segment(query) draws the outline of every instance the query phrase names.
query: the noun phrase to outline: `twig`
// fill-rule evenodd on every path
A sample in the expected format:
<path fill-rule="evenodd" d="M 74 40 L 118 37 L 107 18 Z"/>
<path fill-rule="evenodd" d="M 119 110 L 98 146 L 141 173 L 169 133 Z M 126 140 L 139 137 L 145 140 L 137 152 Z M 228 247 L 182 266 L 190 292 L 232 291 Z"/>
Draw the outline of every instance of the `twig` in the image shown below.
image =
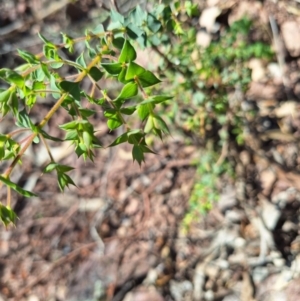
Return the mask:
<path fill-rule="evenodd" d="M 288 99 L 292 99 L 291 90 L 291 83 L 289 78 L 287 75 L 287 68 L 284 57 L 284 53 L 283 44 L 279 36 L 279 32 L 277 24 L 273 16 L 271 15 L 270 14 L 269 19 L 269 20 L 274 40 L 274 42 L 276 53 L 278 63 L 281 70 L 282 76 L 282 81 L 285 88 L 286 95 Z"/>

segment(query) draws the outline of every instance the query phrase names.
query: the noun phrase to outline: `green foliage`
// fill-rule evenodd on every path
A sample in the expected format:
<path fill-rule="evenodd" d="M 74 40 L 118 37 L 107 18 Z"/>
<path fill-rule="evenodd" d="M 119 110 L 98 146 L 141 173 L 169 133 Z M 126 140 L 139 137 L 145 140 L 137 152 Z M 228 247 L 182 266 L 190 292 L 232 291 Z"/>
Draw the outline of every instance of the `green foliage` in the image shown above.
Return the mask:
<path fill-rule="evenodd" d="M 273 55 L 270 47 L 259 41 L 249 41 L 251 21 L 245 18 L 235 23 L 207 48 L 201 49 L 196 42 L 196 30 L 191 24 L 191 19 L 200 15 L 197 5 L 190 1 L 181 2 L 177 1 L 167 5 L 157 4 L 149 14 L 138 6 L 125 17 L 115 11 L 111 11 L 110 24 L 105 28 L 100 24 L 96 28 L 86 30 L 85 36 L 76 38 L 62 32 L 62 44 L 55 44 L 40 34 L 43 45 L 43 52 L 37 55 L 21 50 L 17 51 L 25 63 L 14 70 L 0 68 L 0 78 L 4 84 L 0 90 L 0 111 L 1 117 L 9 115 L 15 119 L 17 129 L 7 134 L 0 133 L 0 161 L 8 161 L 8 167 L 0 177 L 0 186 L 7 186 L 7 198 L 6 205 L 0 204 L 0 218 L 5 226 L 16 221 L 16 216 L 10 207 L 11 199 L 10 188 L 27 198 L 35 195 L 10 181 L 10 176 L 17 164 L 22 162 L 22 156 L 32 143 L 44 143 L 49 155 L 49 163 L 44 169 L 44 173 L 56 172 L 58 185 L 62 191 L 70 185 L 75 185 L 69 173 L 74 168 L 57 163 L 51 154 L 47 141 L 71 141 L 77 156 L 92 160 L 96 155 L 95 150 L 105 147 L 96 136 L 94 127 L 90 121 L 96 111 L 102 111 L 110 131 L 121 128 L 123 132 L 107 147 L 112 147 L 124 143 L 131 144 L 133 161 L 142 164 L 147 153 L 154 153 L 147 143 L 147 138 L 153 134 L 162 139 L 164 134 L 169 134 L 168 124 L 176 124 L 187 132 L 192 132 L 208 150 L 198 164 L 199 181 L 195 185 L 190 202 L 191 206 L 185 222 L 192 220 L 199 213 L 207 211 L 217 197 L 216 182 L 218 177 L 229 170 L 226 159 L 215 165 L 218 155 L 231 134 L 238 143 L 243 143 L 243 117 L 239 106 L 232 102 L 228 95 L 235 91 L 245 92 L 250 81 L 250 72 L 246 63 L 252 57 L 270 59 Z M 158 72 L 154 73 L 137 63 L 137 48 L 152 47 L 162 58 Z M 69 114 L 69 122 L 57 125 L 65 134 L 64 138 L 50 136 L 44 127 L 61 107 Z M 55 105 L 37 122 L 32 120 L 31 110 L 44 97 L 52 97 Z M 74 46 L 82 42 L 84 49 L 74 60 L 65 59 L 62 50 L 74 54 Z M 101 78 L 117 83 L 118 91 L 107 91 L 101 87 Z M 218 139 L 213 148 L 207 148 L 212 131 Z M 131 128 L 130 118 L 140 118 L 140 128 Z M 172 91 L 172 96 L 160 91 L 160 78 L 164 80 L 164 89 Z M 85 79 L 89 80 L 92 87 L 90 91 L 86 91 L 82 82 Z M 27 132 L 28 136 L 20 142 L 17 135 L 21 132 Z M 83 104 L 86 99 L 96 109 L 87 109 Z M 66 65 L 71 74 L 66 77 L 63 73 Z"/>
<path fill-rule="evenodd" d="M 96 107 L 100 107 L 111 131 L 121 127 L 124 132 L 107 147 L 112 147 L 122 143 L 129 143 L 132 147 L 132 159 L 140 164 L 145 160 L 145 153 L 154 153 L 146 143 L 146 137 L 152 133 L 160 137 L 169 131 L 165 122 L 156 112 L 155 107 L 173 97 L 166 95 L 155 95 L 149 88 L 161 82 L 154 73 L 146 69 L 137 62 L 136 43 L 143 47 L 149 46 L 148 39 L 162 40 L 163 28 L 168 28 L 168 31 L 180 32 L 178 22 L 168 6 L 158 5 L 155 11 L 150 14 L 144 11 L 138 5 L 126 18 L 115 11 L 111 11 L 111 22 L 106 29 L 101 24 L 92 30 L 87 30 L 84 37 L 74 38 L 62 32 L 62 44 L 54 44 L 41 34 L 39 36 L 43 43 L 43 52 L 38 55 L 22 50 L 17 51 L 19 55 L 26 63 L 14 70 L 6 69 L 0 69 L 0 78 L 5 84 L 6 88 L 0 90 L 0 113 L 3 117 L 9 113 L 16 121 L 17 129 L 9 133 L 0 135 L 0 161 L 8 161 L 8 168 L 0 177 L 0 186 L 6 185 L 7 189 L 7 206 L 0 204 L 0 218 L 6 226 L 10 223 L 14 223 L 16 219 L 15 213 L 10 209 L 11 197 L 10 188 L 26 197 L 33 197 L 34 193 L 27 191 L 10 181 L 10 176 L 16 165 L 22 162 L 23 154 L 33 142 L 44 144 L 49 154 L 49 163 L 44 169 L 44 173 L 56 172 L 58 185 L 62 191 L 70 185 L 76 185 L 68 173 L 74 168 L 56 163 L 50 151 L 47 140 L 58 141 L 70 141 L 74 146 L 74 150 L 78 157 L 93 160 L 95 153 L 95 149 L 104 147 L 95 134 L 94 128 L 90 121 L 90 117 L 94 115 L 96 111 L 84 108 L 83 101 L 86 99 Z M 66 133 L 64 138 L 50 136 L 44 128 L 50 119 L 54 117 L 57 110 L 62 107 L 66 110 L 70 118 L 69 122 L 57 126 Z M 38 104 L 40 99 L 46 97 L 52 97 L 55 103 L 51 110 L 38 122 L 32 122 L 31 109 Z M 75 43 L 83 43 L 85 48 L 81 54 L 74 60 L 65 59 L 61 49 L 65 49 L 73 54 Z M 120 91 L 107 91 L 102 89 L 100 80 L 104 77 L 108 80 L 118 82 L 120 87 Z M 140 128 L 132 129 L 127 116 L 132 116 L 140 118 Z M 81 82 L 86 78 L 90 80 L 92 87 L 91 91 L 85 91 Z M 62 66 L 68 66 L 72 72 L 66 79 L 62 73 Z M 23 140 L 21 145 L 18 141 L 19 132 L 28 132 L 28 137 Z M 94 96 L 96 90 L 101 94 L 100 98 Z"/>
<path fill-rule="evenodd" d="M 187 226 L 198 218 L 200 214 L 207 212 L 218 198 L 217 182 L 224 173 L 232 175 L 231 169 L 226 157 L 216 165 L 222 151 L 233 137 L 238 145 L 244 144 L 244 130 L 245 118 L 241 108 L 241 100 L 234 95 L 242 95 L 246 91 L 251 80 L 251 71 L 248 67 L 248 61 L 252 58 L 259 58 L 268 61 L 274 56 L 270 46 L 260 41 L 252 41 L 250 31 L 254 23 L 246 17 L 232 24 L 226 31 L 221 32 L 220 37 L 213 40 L 207 48 L 201 48 L 196 41 L 196 30 L 190 27 L 189 19 L 181 24 L 184 32 L 174 44 L 166 44 L 164 48 L 159 50 L 164 59 L 160 66 L 161 74 L 168 83 L 168 89 L 173 91 L 174 99 L 169 107 L 164 106 L 162 114 L 172 124 L 176 124 L 179 128 L 184 130 L 184 134 L 189 133 L 204 147 L 205 152 L 199 161 L 197 173 L 197 179 L 189 203 L 189 209 L 183 224 Z M 188 15 L 197 15 L 193 4 L 185 2 L 185 7 Z M 147 123 L 151 125 L 152 120 L 149 118 Z"/>

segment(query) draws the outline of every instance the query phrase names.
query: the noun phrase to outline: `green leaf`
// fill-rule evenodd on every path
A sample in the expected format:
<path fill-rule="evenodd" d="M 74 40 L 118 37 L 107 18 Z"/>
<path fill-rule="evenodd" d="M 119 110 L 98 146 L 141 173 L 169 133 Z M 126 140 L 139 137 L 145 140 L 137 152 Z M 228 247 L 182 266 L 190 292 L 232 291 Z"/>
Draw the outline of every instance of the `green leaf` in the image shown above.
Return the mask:
<path fill-rule="evenodd" d="M 133 82 L 129 82 L 123 87 L 119 95 L 116 100 L 123 100 L 136 96 L 138 92 L 138 87 L 137 83 Z"/>
<path fill-rule="evenodd" d="M 165 122 L 160 116 L 156 115 L 154 115 L 153 118 L 154 125 L 156 129 L 160 129 L 161 131 L 165 133 L 169 133 L 169 131 L 168 127 Z"/>
<path fill-rule="evenodd" d="M 145 119 L 149 114 L 152 110 L 151 104 L 149 107 L 149 104 L 144 104 L 146 105 L 142 105 L 138 106 L 137 111 L 139 116 L 142 121 L 146 120 Z"/>
<path fill-rule="evenodd" d="M 31 128 L 31 129 L 35 128 L 35 127 L 30 118 L 25 109 L 21 110 L 17 116 L 17 120 L 16 125 L 20 127 L 27 128 Z"/>
<path fill-rule="evenodd" d="M 112 42 L 114 46 L 115 48 L 116 46 L 116 48 L 121 50 L 123 47 L 125 40 L 123 37 L 117 37 L 119 38 L 114 38 Z"/>
<path fill-rule="evenodd" d="M 117 145 L 122 143 L 127 142 L 128 139 L 127 134 L 129 133 L 125 132 L 127 133 L 124 133 L 115 139 L 113 143 L 111 143 L 108 147 L 116 146 Z"/>
<path fill-rule="evenodd" d="M 102 63 L 101 65 L 109 74 L 114 75 L 118 75 L 122 69 L 122 64 L 120 63 Z"/>
<path fill-rule="evenodd" d="M 122 124 L 122 120 L 120 120 L 118 116 L 114 116 L 117 117 L 113 119 L 109 119 L 107 122 L 107 125 L 110 130 L 113 130 L 121 126 Z"/>
<path fill-rule="evenodd" d="M 153 73 L 149 71 L 145 71 L 145 72 L 139 75 L 138 78 L 140 82 L 143 87 L 148 87 L 156 84 L 161 82 Z"/>
<path fill-rule="evenodd" d="M 153 117 L 152 116 L 148 116 L 150 117 L 148 118 L 144 128 L 144 132 L 146 133 L 150 133 L 154 127 Z"/>
<path fill-rule="evenodd" d="M 66 34 L 61 32 L 61 34 L 63 38 L 64 48 L 68 49 L 70 53 L 73 53 L 74 51 L 74 41 L 71 37 Z"/>
<path fill-rule="evenodd" d="M 124 23 L 124 16 L 119 13 L 116 11 L 112 9 L 110 15 L 112 23 L 113 22 L 118 22 L 122 24 Z"/>
<path fill-rule="evenodd" d="M 91 32 L 94 34 L 98 34 L 103 33 L 105 32 L 104 28 L 102 24 L 98 24 L 95 29 L 94 28 Z"/>
<path fill-rule="evenodd" d="M 10 70 L 8 71 L 7 71 L 6 75 L 6 79 L 8 82 L 16 84 L 19 88 L 21 88 L 23 87 L 25 82 L 23 77 L 19 74 L 11 70 Z"/>
<path fill-rule="evenodd" d="M 12 182 L 8 179 L 2 176 L 0 176 L 0 181 L 4 183 L 4 184 L 8 186 L 20 194 L 25 197 L 32 197 L 37 196 L 37 195 L 29 191 L 23 189 L 19 186 L 16 184 Z"/>
<path fill-rule="evenodd" d="M 0 204 L 0 219 L 3 223 L 6 228 L 11 223 L 15 225 L 17 217 L 16 213 L 8 206 L 3 206 L 5 205 Z"/>
<path fill-rule="evenodd" d="M 140 166 L 141 164 L 144 160 L 144 155 L 143 151 L 140 146 L 136 145 L 134 145 L 133 148 L 132 152 L 133 160 L 133 161 L 137 161 Z"/>
<path fill-rule="evenodd" d="M 100 71 L 97 67 L 93 66 L 89 71 L 90 76 L 97 82 L 98 81 L 101 79 L 104 73 Z"/>
<path fill-rule="evenodd" d="M 51 45 L 55 46 L 54 45 L 54 44 L 45 38 L 42 34 L 38 33 L 39 38 L 46 44 Z"/>
<path fill-rule="evenodd" d="M 68 131 L 65 136 L 65 140 L 64 138 L 65 141 L 70 140 L 77 140 L 79 139 L 77 130 L 68 130 Z"/>
<path fill-rule="evenodd" d="M 58 182 L 59 187 L 61 191 L 64 191 L 64 188 L 70 186 L 68 185 L 72 185 L 76 187 L 75 183 L 73 181 L 70 176 L 64 173 L 62 173 L 58 172 L 57 176 Z"/>
<path fill-rule="evenodd" d="M 74 170 L 74 168 L 70 166 L 66 165 L 57 164 L 56 166 L 56 170 L 63 173 L 68 172 L 72 170 Z"/>
<path fill-rule="evenodd" d="M 84 59 L 84 53 L 82 52 L 80 56 L 76 59 L 76 63 L 80 65 L 85 68 L 87 67 L 86 63 Z"/>
<path fill-rule="evenodd" d="M 7 103 L 11 96 L 12 91 L 9 89 L 7 90 L 6 90 L 2 92 L 0 92 L 0 103 L 2 102 Z"/>
<path fill-rule="evenodd" d="M 143 30 L 142 30 L 134 24 L 132 23 L 131 23 L 126 26 L 126 31 L 127 33 L 130 38 L 135 40 L 140 36 L 145 33 L 144 32 Z"/>
<path fill-rule="evenodd" d="M 149 13 L 147 17 L 147 24 L 149 28 L 153 33 L 157 33 L 160 29 L 161 28 L 161 24 L 160 21 L 155 18 L 155 16 Z"/>
<path fill-rule="evenodd" d="M 80 108 L 79 110 L 81 114 L 81 115 L 83 118 L 87 118 L 95 114 L 96 112 L 95 110 L 87 109 Z"/>
<path fill-rule="evenodd" d="M 5 145 L 8 139 L 5 135 L 1 135 L 0 133 L 0 160 L 2 160 L 4 158 L 5 154 Z"/>
<path fill-rule="evenodd" d="M 39 62 L 39 61 L 34 54 L 31 53 L 23 50 L 19 50 L 18 48 L 17 52 L 18 51 L 19 56 L 23 58 L 23 59 L 29 63 L 34 64 L 38 64 Z"/>
<path fill-rule="evenodd" d="M 51 93 L 53 97 L 53 98 L 57 99 L 60 98 L 61 92 L 61 91 L 58 87 L 56 82 L 56 78 L 52 75 L 50 75 L 50 89 L 54 91 L 58 91 L 58 93 L 54 93 L 56 92 Z"/>
<path fill-rule="evenodd" d="M 51 140 L 57 142 L 62 142 L 65 140 L 57 138 L 50 135 L 48 133 L 41 129 L 39 129 L 40 134 L 45 138 L 49 140 Z"/>
<path fill-rule="evenodd" d="M 60 87 L 65 91 L 70 93 L 76 100 L 80 101 L 80 90 L 79 83 L 77 82 L 62 81 L 61 83 L 60 81 Z"/>
<path fill-rule="evenodd" d="M 131 11 L 130 14 L 131 19 L 133 24 L 136 24 L 138 26 L 142 26 L 143 24 L 146 20 L 147 16 L 147 12 L 140 7 L 140 5 L 137 5 L 134 10 Z"/>
<path fill-rule="evenodd" d="M 152 96 L 146 99 L 140 103 L 138 104 L 141 105 L 149 103 L 158 104 L 164 102 L 173 98 L 173 96 L 161 95 L 155 95 L 157 96 Z"/>
<path fill-rule="evenodd" d="M 125 75 L 125 80 L 129 80 L 134 79 L 135 76 L 139 76 L 138 77 L 146 71 L 143 67 L 133 62 L 130 62 L 128 66 L 126 76 Z"/>
<path fill-rule="evenodd" d="M 130 80 L 126 80 L 125 78 L 127 71 L 127 66 L 122 66 L 122 69 L 118 76 L 118 81 L 124 84 L 128 83 Z"/>
<path fill-rule="evenodd" d="M 122 49 L 119 57 L 118 62 L 122 63 L 126 62 L 127 63 L 134 61 L 136 58 L 136 52 L 134 48 L 128 40 L 125 40 L 125 42 Z"/>
<path fill-rule="evenodd" d="M 128 143 L 133 144 L 140 144 L 140 143 L 144 138 L 145 134 L 140 130 L 135 130 L 128 133 Z"/>
<path fill-rule="evenodd" d="M 44 168 L 43 173 L 49 173 L 53 171 L 54 169 L 55 171 L 58 164 L 54 162 L 52 162 L 50 163 Z"/>
<path fill-rule="evenodd" d="M 133 107 L 129 107 L 120 109 L 120 113 L 127 115 L 131 115 L 136 111 L 136 107 L 134 105 Z"/>
<path fill-rule="evenodd" d="M 78 120 L 74 120 L 72 121 L 58 126 L 62 129 L 65 130 L 69 130 L 78 129 Z"/>

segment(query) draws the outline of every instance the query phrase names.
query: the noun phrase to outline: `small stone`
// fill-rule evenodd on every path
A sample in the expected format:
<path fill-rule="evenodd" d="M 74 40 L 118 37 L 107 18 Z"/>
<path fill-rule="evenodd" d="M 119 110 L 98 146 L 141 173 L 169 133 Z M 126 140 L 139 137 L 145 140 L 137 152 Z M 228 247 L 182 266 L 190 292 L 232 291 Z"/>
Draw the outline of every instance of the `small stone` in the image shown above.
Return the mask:
<path fill-rule="evenodd" d="M 205 292 L 204 295 L 204 299 L 208 301 L 210 301 L 214 300 L 214 292 L 211 290 L 209 290 Z"/>
<path fill-rule="evenodd" d="M 282 24 L 281 29 L 282 34 L 285 45 L 291 56 L 296 57 L 300 55 L 300 29 L 299 24 L 295 21 L 287 21 Z"/>
<path fill-rule="evenodd" d="M 280 268 L 285 266 L 286 261 L 284 260 L 286 259 L 280 258 L 275 258 L 273 261 L 273 262 L 275 266 Z"/>
<path fill-rule="evenodd" d="M 245 239 L 241 237 L 237 237 L 234 242 L 234 247 L 236 248 L 240 248 L 238 249 L 244 248 L 246 244 L 246 240 Z"/>
<path fill-rule="evenodd" d="M 197 33 L 196 38 L 196 44 L 200 46 L 201 47 L 206 48 L 210 45 L 211 41 L 211 35 L 205 31 L 203 30 L 201 30 Z"/>
<path fill-rule="evenodd" d="M 218 7 L 214 6 L 212 7 L 210 7 L 203 10 L 199 20 L 199 23 L 201 27 L 206 28 L 207 32 L 215 32 L 216 28 L 215 23 L 216 18 L 220 15 L 221 11 Z"/>
<path fill-rule="evenodd" d="M 269 275 L 269 271 L 268 267 L 263 267 L 257 266 L 259 267 L 255 267 L 253 270 L 252 276 L 254 283 L 260 283 Z"/>

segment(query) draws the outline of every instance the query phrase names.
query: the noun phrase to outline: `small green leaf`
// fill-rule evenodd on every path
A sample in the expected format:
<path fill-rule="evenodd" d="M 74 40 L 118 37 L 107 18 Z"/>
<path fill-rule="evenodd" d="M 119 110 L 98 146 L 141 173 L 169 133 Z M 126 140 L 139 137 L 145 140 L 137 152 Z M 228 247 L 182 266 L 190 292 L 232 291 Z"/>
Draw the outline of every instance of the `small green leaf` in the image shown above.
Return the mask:
<path fill-rule="evenodd" d="M 89 71 L 90 76 L 97 82 L 98 81 L 101 79 L 104 73 L 100 71 L 97 67 L 93 66 Z"/>
<path fill-rule="evenodd" d="M 18 51 L 19 56 L 23 58 L 23 59 L 29 63 L 34 64 L 38 64 L 39 62 L 39 61 L 34 54 L 31 53 L 23 50 L 19 50 L 18 48 L 17 52 Z"/>
<path fill-rule="evenodd" d="M 62 129 L 65 130 L 70 130 L 77 129 L 78 127 L 78 120 L 74 120 L 72 121 L 58 126 Z"/>
<path fill-rule="evenodd" d="M 65 140 L 64 138 L 65 141 L 70 140 L 78 140 L 79 136 L 78 138 L 78 132 L 75 130 L 68 130 L 68 131 L 65 136 Z"/>
<path fill-rule="evenodd" d="M 118 61 L 121 63 L 122 63 L 126 62 L 127 63 L 134 61 L 136 58 L 136 52 L 134 48 L 128 40 L 126 40 L 121 51 Z"/>
<path fill-rule="evenodd" d="M 136 111 L 136 107 L 134 105 L 133 107 L 129 107 L 120 109 L 120 113 L 127 115 L 131 115 Z"/>
<path fill-rule="evenodd" d="M 114 38 L 112 42 L 114 46 L 115 48 L 116 46 L 116 48 L 121 50 L 123 47 L 125 40 L 123 37 L 117 37 L 119 38 Z"/>
<path fill-rule="evenodd" d="M 140 166 L 141 164 L 144 160 L 144 155 L 143 151 L 140 146 L 136 145 L 133 146 L 132 154 L 133 158 L 133 162 L 136 161 L 137 161 Z"/>
<path fill-rule="evenodd" d="M 160 116 L 156 115 L 152 117 L 155 119 L 153 120 L 155 128 L 160 130 L 165 133 L 169 133 L 169 131 L 168 127 L 165 122 Z"/>
<path fill-rule="evenodd" d="M 112 9 L 110 14 L 111 18 L 111 21 L 114 22 L 118 22 L 122 24 L 124 23 L 124 16 L 119 13 L 116 11 Z"/>
<path fill-rule="evenodd" d="M 145 119 L 149 114 L 152 110 L 151 103 L 150 105 L 148 104 L 144 104 L 146 105 L 142 105 L 138 106 L 137 111 L 139 116 L 142 121 L 146 120 Z"/>
<path fill-rule="evenodd" d="M 133 82 L 129 82 L 123 87 L 119 95 L 116 100 L 123 100 L 136 96 L 138 92 L 138 87 L 137 83 Z"/>
<path fill-rule="evenodd" d="M 150 117 L 148 118 L 144 128 L 144 132 L 146 133 L 150 133 L 154 127 L 153 117 L 152 116 L 148 116 Z"/>
<path fill-rule="evenodd" d="M 127 66 L 122 66 L 122 70 L 119 74 L 118 77 L 118 81 L 124 84 L 128 83 L 130 80 L 126 80 L 125 78 L 127 71 Z"/>
<path fill-rule="evenodd" d="M 84 59 L 84 53 L 82 52 L 80 56 L 76 59 L 76 63 L 80 65 L 85 68 L 87 67 L 86 63 Z"/>
<path fill-rule="evenodd" d="M 134 78 L 135 76 L 139 76 L 138 77 L 146 71 L 143 67 L 133 62 L 130 62 L 128 66 L 127 71 L 125 78 L 125 80 L 130 80 Z"/>
<path fill-rule="evenodd" d="M 95 110 L 87 109 L 80 108 L 79 110 L 81 114 L 81 115 L 83 118 L 87 118 L 95 114 L 96 112 Z"/>
<path fill-rule="evenodd" d="M 156 84 L 161 82 L 153 73 L 149 71 L 145 71 L 145 72 L 139 75 L 138 78 L 140 82 L 143 87 L 148 87 Z"/>
<path fill-rule="evenodd" d="M 115 146 L 122 143 L 127 142 L 128 138 L 127 135 L 129 134 L 127 133 L 128 132 L 124 133 L 115 139 L 114 142 L 109 145 L 109 147 Z"/>
<path fill-rule="evenodd" d="M 113 75 L 117 75 L 121 72 L 122 68 L 122 64 L 120 63 L 102 63 L 101 65 L 109 74 Z"/>
<path fill-rule="evenodd" d="M 135 40 L 140 36 L 145 33 L 144 32 L 143 30 L 142 30 L 133 23 L 131 23 L 126 26 L 126 31 L 128 35 L 130 38 Z"/>
<path fill-rule="evenodd" d="M 65 187 L 69 187 L 69 185 L 77 186 L 75 184 L 69 175 L 66 175 L 68 174 L 58 172 L 57 176 L 58 182 L 59 187 L 61 191 L 64 191 Z"/>
<path fill-rule="evenodd" d="M 140 5 L 138 5 L 130 12 L 130 16 L 132 23 L 137 25 L 138 26 L 142 26 L 145 21 L 146 21 L 147 16 L 147 12 L 140 7 Z"/>
<path fill-rule="evenodd" d="M 16 213 L 8 206 L 3 206 L 5 205 L 0 204 L 0 219 L 3 223 L 6 228 L 11 223 L 15 225 L 17 217 Z"/>
<path fill-rule="evenodd" d="M 12 182 L 8 179 L 2 176 L 0 176 L 0 181 L 14 190 L 25 197 L 32 197 L 37 196 L 37 195 L 29 191 L 23 189 L 19 186 L 16 184 Z"/>
<path fill-rule="evenodd" d="M 80 101 L 80 90 L 79 83 L 77 82 L 62 81 L 60 84 L 60 87 L 65 91 L 70 93 L 76 100 Z"/>
<path fill-rule="evenodd" d="M 115 118 L 112 118 L 107 121 L 107 125 L 110 130 L 114 130 L 115 129 L 122 125 L 122 120 L 120 120 L 120 118 L 116 115 L 115 114 Z"/>
<path fill-rule="evenodd" d="M 54 162 L 52 162 L 50 163 L 44 168 L 43 173 L 49 173 L 53 171 L 54 169 L 55 171 L 58 164 Z"/>
<path fill-rule="evenodd" d="M 157 33 L 160 29 L 161 28 L 161 24 L 159 20 L 156 19 L 153 15 L 149 13 L 147 17 L 147 24 L 149 28 L 153 33 Z"/>
<path fill-rule="evenodd" d="M 9 89 L 1 92 L 0 93 L 0 103 L 2 102 L 7 103 L 11 96 L 12 91 Z"/>
<path fill-rule="evenodd" d="M 39 129 L 40 134 L 45 138 L 49 140 L 51 140 L 57 142 L 62 142 L 65 140 L 57 138 L 50 135 L 48 133 L 41 129 Z"/>
<path fill-rule="evenodd" d="M 56 170 L 59 172 L 65 173 L 66 172 L 70 172 L 68 171 L 74 170 L 74 168 L 70 166 L 66 165 L 57 164 L 56 166 Z"/>
<path fill-rule="evenodd" d="M 17 116 L 17 120 L 16 125 L 20 127 L 26 128 L 30 128 L 33 129 L 35 127 L 32 122 L 30 118 L 25 109 L 21 110 Z"/>
<path fill-rule="evenodd" d="M 6 72 L 6 77 L 4 79 L 11 83 L 17 84 L 16 85 L 20 88 L 22 88 L 23 87 L 25 82 L 23 77 L 19 74 L 11 70 L 10 70 Z"/>
<path fill-rule="evenodd" d="M 138 104 L 141 105 L 149 103 L 158 104 L 164 102 L 173 98 L 173 96 L 161 95 L 155 95 L 157 96 L 152 96 L 146 99 L 140 103 Z"/>
<path fill-rule="evenodd" d="M 53 97 L 53 98 L 57 99 L 60 98 L 61 92 L 61 91 L 58 87 L 56 82 L 56 78 L 52 75 L 50 75 L 50 89 L 54 91 L 58 91 L 58 93 L 54 93 L 56 92 L 51 93 Z"/>
<path fill-rule="evenodd" d="M 102 24 L 98 24 L 95 29 L 94 28 L 91 32 L 94 34 L 98 34 L 103 33 L 105 32 L 104 28 Z"/>
<path fill-rule="evenodd" d="M 139 130 L 134 130 L 136 131 L 132 131 L 128 133 L 128 143 L 133 144 L 140 144 L 140 143 L 144 138 L 145 134 L 143 132 Z"/>

